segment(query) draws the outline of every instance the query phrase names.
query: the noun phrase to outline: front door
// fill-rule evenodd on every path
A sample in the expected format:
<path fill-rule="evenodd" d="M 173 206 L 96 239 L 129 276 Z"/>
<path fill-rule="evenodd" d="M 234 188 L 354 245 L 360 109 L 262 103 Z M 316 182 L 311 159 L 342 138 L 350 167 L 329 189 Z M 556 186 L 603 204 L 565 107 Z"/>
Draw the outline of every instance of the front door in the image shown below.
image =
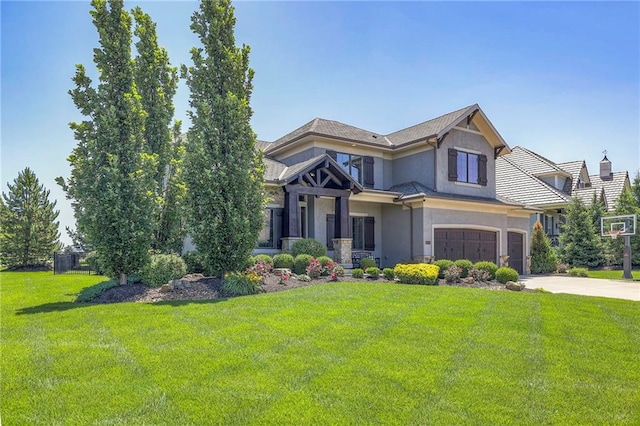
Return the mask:
<path fill-rule="evenodd" d="M 524 268 L 524 240 L 523 235 L 525 234 L 514 232 L 508 232 L 508 244 L 509 266 L 514 269 L 518 271 L 519 274 L 523 274 Z"/>

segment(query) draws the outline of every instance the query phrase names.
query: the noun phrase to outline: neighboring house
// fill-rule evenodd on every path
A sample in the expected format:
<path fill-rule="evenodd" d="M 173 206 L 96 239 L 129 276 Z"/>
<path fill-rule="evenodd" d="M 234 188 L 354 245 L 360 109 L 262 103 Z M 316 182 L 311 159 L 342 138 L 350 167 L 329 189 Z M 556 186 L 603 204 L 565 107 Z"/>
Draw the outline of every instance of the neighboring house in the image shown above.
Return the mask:
<path fill-rule="evenodd" d="M 509 153 L 497 159 L 496 164 L 497 194 L 504 197 L 541 209 L 543 212 L 532 215 L 530 226 L 537 220 L 542 223 L 546 233 L 550 237 L 552 244 L 557 245 L 565 209 L 572 201 L 572 197 L 578 197 L 587 205 L 591 204 L 594 198 L 603 203 L 607 211 L 613 211 L 624 188 L 630 186 L 628 172 L 611 172 L 611 164 L 606 155 L 600 163 L 600 174 L 590 176 L 584 160 L 562 163 L 556 163 L 525 148 L 517 146 Z"/>
<path fill-rule="evenodd" d="M 542 210 L 496 194 L 496 160 L 511 151 L 479 106 L 475 104 L 399 131 L 385 135 L 329 120 L 317 118 L 273 142 L 259 142 L 258 147 L 264 151 L 266 189 L 269 199 L 265 213 L 265 226 L 260 235 L 257 252 L 272 253 L 290 250 L 295 241 L 304 237 L 316 238 L 326 244 L 330 256 L 349 267 L 354 259 L 365 256 L 377 258 L 383 268 L 403 261 L 466 258 L 472 261 L 487 260 L 500 264 L 508 264 L 522 272 L 528 272 L 530 216 Z"/>

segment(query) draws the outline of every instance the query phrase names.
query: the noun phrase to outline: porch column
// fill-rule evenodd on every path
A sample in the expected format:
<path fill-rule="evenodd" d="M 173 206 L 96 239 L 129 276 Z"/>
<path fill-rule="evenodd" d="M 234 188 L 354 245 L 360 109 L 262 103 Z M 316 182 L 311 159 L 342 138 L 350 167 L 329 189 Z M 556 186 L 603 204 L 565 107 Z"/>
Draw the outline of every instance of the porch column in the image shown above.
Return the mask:
<path fill-rule="evenodd" d="M 334 251 L 334 260 L 341 265 L 352 265 L 352 239 L 350 234 L 349 219 L 349 200 L 348 196 L 340 196 L 335 198 L 335 232 L 333 241 Z"/>
<path fill-rule="evenodd" d="M 282 238 L 282 252 L 290 252 L 294 242 L 300 239 L 299 228 L 299 194 L 295 191 L 290 190 L 284 193 L 284 202 Z"/>

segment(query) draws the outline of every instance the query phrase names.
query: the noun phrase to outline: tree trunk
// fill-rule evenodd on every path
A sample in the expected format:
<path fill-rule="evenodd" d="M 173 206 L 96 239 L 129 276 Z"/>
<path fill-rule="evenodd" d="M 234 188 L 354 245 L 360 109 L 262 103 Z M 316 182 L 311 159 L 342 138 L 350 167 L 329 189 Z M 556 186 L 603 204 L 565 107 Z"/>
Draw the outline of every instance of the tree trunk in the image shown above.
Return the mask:
<path fill-rule="evenodd" d="M 121 273 L 119 279 L 119 284 L 122 285 L 127 285 L 128 281 L 127 280 L 127 275 L 125 273 Z"/>

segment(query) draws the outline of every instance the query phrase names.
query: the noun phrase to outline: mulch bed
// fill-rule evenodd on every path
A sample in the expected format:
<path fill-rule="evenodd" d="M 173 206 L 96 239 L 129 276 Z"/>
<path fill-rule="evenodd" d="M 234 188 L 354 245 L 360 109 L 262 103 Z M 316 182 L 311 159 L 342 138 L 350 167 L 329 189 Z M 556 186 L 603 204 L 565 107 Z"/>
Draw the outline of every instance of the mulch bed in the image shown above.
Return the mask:
<path fill-rule="evenodd" d="M 190 281 L 190 287 L 163 292 L 159 289 L 140 284 L 134 284 L 109 288 L 91 301 L 93 303 L 145 302 L 196 300 L 210 300 L 225 297 L 221 292 L 222 280 L 217 278 L 187 275 L 184 279 Z M 323 277 L 307 282 L 298 280 L 293 276 L 282 285 L 280 278 L 271 274 L 265 278 L 262 288 L 263 292 L 267 293 L 287 290 L 295 288 L 331 282 L 330 277 Z M 447 284 L 444 280 L 440 280 L 438 285 L 448 285 L 460 287 L 477 288 L 498 291 L 508 291 L 504 285 L 495 281 L 487 282 L 482 282 Z M 339 281 L 358 282 L 377 282 L 384 283 L 389 282 L 382 278 L 375 280 L 364 278 L 341 277 Z M 534 290 L 525 288 L 523 291 L 533 292 Z"/>

